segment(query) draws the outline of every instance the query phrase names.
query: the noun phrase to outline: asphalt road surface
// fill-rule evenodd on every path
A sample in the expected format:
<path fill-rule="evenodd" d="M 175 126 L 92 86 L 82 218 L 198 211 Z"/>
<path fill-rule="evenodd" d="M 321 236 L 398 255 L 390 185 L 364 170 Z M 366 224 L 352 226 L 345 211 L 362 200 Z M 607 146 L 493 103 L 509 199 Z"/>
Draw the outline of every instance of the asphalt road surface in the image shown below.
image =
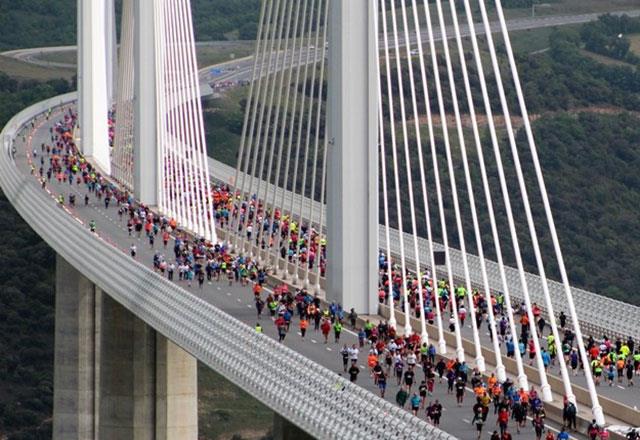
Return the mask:
<path fill-rule="evenodd" d="M 97 224 L 97 234 L 126 253 L 133 242 L 138 248 L 138 260 L 152 266 L 154 252 L 162 251 L 170 259 L 172 252 L 172 244 L 165 250 L 161 249 L 162 245 L 157 243 L 152 250 L 145 238 L 140 239 L 129 237 L 125 223 L 118 218 L 117 211 L 113 204 L 107 209 L 91 195 L 91 201 L 87 207 L 83 207 L 83 200 L 86 193 L 84 186 L 58 184 L 53 179 L 46 189 L 51 192 L 51 203 L 56 204 L 54 198 L 60 193 L 64 194 L 67 201 L 70 193 L 76 193 L 77 207 L 69 210 L 70 215 L 74 216 L 86 225 L 93 219 Z M 182 281 L 181 286 L 251 326 L 255 326 L 257 320 L 250 288 L 237 285 L 229 286 L 226 281 L 206 283 L 203 289 L 198 288 L 196 283 L 190 288 Z M 292 329 L 285 340 L 284 344 L 337 373 L 342 373 L 342 362 L 339 352 L 341 345 L 335 344 L 331 338 L 330 344 L 324 344 L 320 333 L 311 329 L 304 340 L 297 332 L 297 321 L 293 322 Z M 471 425 L 473 396 L 469 389 L 463 407 L 456 407 L 454 396 L 446 394 L 446 385 L 436 384 L 435 394 L 427 400 L 439 399 L 445 408 L 442 419 L 441 428 L 463 439 L 474 439 L 476 434 L 475 428 Z M 29 166 L 25 153 L 35 148 L 39 151 L 40 144 L 48 141 L 49 135 L 48 127 L 52 124 L 41 120 L 37 125 L 33 137 L 28 137 L 26 146 L 21 142 L 16 142 L 18 153 L 16 157 L 17 165 L 22 172 L 29 173 Z M 366 348 L 360 352 L 359 365 L 362 371 L 357 383 L 374 393 L 378 393 L 366 369 Z M 276 337 L 276 331 L 268 316 L 264 316 L 261 320 L 265 333 L 271 337 Z M 386 396 L 387 400 L 394 401 L 397 388 L 394 379 L 390 379 Z M 350 345 L 357 342 L 355 334 L 346 330 L 339 341 Z M 525 439 L 534 438 L 532 427 L 528 424 L 519 437 Z M 495 426 L 495 415 L 490 415 L 484 431 L 492 432 Z M 556 424 L 550 423 L 549 428 L 553 430 L 559 429 Z M 417 384 L 422 378 L 422 372 L 417 374 Z M 40 186 L 35 175 L 32 184 Z M 425 418 L 424 410 L 418 416 Z M 585 438 L 577 433 L 575 438 Z"/>
<path fill-rule="evenodd" d="M 517 31 L 540 28 L 577 24 L 595 21 L 602 13 L 592 13 L 588 14 L 548 16 L 521 18 L 506 21 L 509 31 Z M 252 56 L 224 63 L 224 70 L 218 74 L 213 74 L 211 67 L 206 67 L 200 70 L 199 74 L 201 82 L 220 81 L 246 81 L 251 80 L 253 61 Z M 52 62 L 40 59 L 41 54 L 52 54 L 76 50 L 75 46 L 52 47 L 21 49 L 3 52 L 0 55 L 7 56 L 23 61 L 47 67 L 75 68 L 75 64 Z M 635 17 L 640 16 L 640 9 L 633 10 L 612 12 L 611 14 L 618 15 L 625 14 Z M 469 36 L 470 32 L 468 26 L 460 21 L 460 31 L 462 36 Z M 441 32 L 438 26 L 434 26 L 434 39 L 438 41 L 442 39 Z M 197 45 L 212 46 L 224 44 L 224 42 L 198 42 Z M 481 23 L 475 23 L 477 34 L 484 34 L 484 28 Z M 491 22 L 491 28 L 493 32 L 499 32 L 499 22 Z M 453 26 L 447 26 L 446 31 L 449 39 L 453 38 Z M 321 56 L 321 48 L 308 48 L 316 52 L 316 58 Z M 424 30 L 421 35 L 424 42 L 428 41 L 428 34 Z M 399 39 L 401 45 L 405 45 L 402 35 Z M 415 38 L 410 41 L 415 45 Z M 309 60 L 314 60 L 312 54 Z"/>

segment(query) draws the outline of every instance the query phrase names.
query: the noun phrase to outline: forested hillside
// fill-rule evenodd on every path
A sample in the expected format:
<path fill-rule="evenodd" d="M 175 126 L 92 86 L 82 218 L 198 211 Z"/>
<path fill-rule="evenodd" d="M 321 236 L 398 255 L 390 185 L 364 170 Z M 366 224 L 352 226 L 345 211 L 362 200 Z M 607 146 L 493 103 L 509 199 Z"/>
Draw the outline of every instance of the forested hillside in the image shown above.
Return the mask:
<path fill-rule="evenodd" d="M 640 21 L 607 17 L 598 23 L 585 25 L 579 30 L 560 30 L 551 35 L 546 52 L 517 58 L 529 108 L 535 120 L 534 130 L 569 271 L 575 285 L 639 304 L 640 298 L 634 290 L 640 283 L 640 221 L 640 72 L 633 42 L 639 41 Z M 0 224 L 0 397 L 0 435 L 15 439 L 48 439 L 51 435 L 53 340 L 53 253 L 20 218 L 4 197 L 0 194 L 0 212 L 4 221 Z M 14 1 L 0 0 L 0 27 L 0 49 L 74 43 L 75 33 L 75 0 L 48 0 Z M 197 39 L 253 38 L 258 10 L 258 0 L 193 0 Z M 207 114 L 208 143 L 231 164 L 240 137 L 244 102 L 239 89 L 223 101 L 213 102 Z M 0 73 L 0 127 L 14 114 L 31 103 L 70 90 L 74 86 L 62 80 L 45 83 L 17 81 Z M 238 421 L 230 418 L 228 408 L 239 406 L 234 403 L 211 413 L 204 429 L 216 434 L 239 426 Z M 531 0 L 509 0 L 512 6 L 531 6 Z M 545 255 L 551 254 L 549 239 L 542 241 Z M 534 260 L 530 251 L 526 256 L 528 267 L 533 267 Z M 256 412 L 252 402 L 243 401 L 243 405 Z M 534 196 L 534 209 L 540 209 L 540 201 Z M 482 218 L 483 232 L 487 232 L 487 218 Z M 528 239 L 524 233 L 521 238 L 526 247 Z M 269 414 L 261 413 L 261 420 L 266 420 Z M 212 402 L 218 401 L 216 396 L 209 396 Z"/>
<path fill-rule="evenodd" d="M 54 297 L 54 253 L 21 218 L 0 191 L 0 211 L 2 218 L 0 225 L 0 315 L 0 437 L 8 435 L 10 439 L 51 439 L 51 423 L 53 379 Z M 52 81 L 48 83 L 24 82 L 15 81 L 0 72 L 0 127 L 4 125 L 15 113 L 36 102 L 71 90 L 73 85 L 64 81 Z"/>
<path fill-rule="evenodd" d="M 0 0 L 0 30 L 0 50 L 75 44 L 76 22 L 76 0 Z M 192 0 L 196 40 L 254 39 L 259 15 L 259 0 Z M 122 0 L 116 0 L 116 6 L 119 11 Z"/>
<path fill-rule="evenodd" d="M 640 37 L 632 33 L 640 27 L 640 19 L 605 16 L 598 21 L 578 28 L 558 30 L 550 34 L 547 51 L 530 55 L 520 54 L 517 60 L 529 110 L 534 120 L 533 127 L 570 276 L 574 285 L 637 304 L 640 300 L 634 288 L 640 283 L 640 260 L 634 257 L 634 249 L 640 249 L 640 224 L 637 220 L 640 206 L 640 180 L 636 171 L 640 163 L 640 71 L 634 64 L 636 54 L 631 51 L 630 38 Z M 206 116 L 209 151 L 222 160 L 234 166 L 241 132 L 245 101 L 240 90 L 208 104 Z M 523 214 L 517 218 L 527 269 L 535 271 L 535 261 Z M 482 197 L 476 194 L 476 201 L 484 212 L 480 217 L 487 255 L 495 259 L 488 220 Z M 454 245 L 458 242 L 450 193 L 444 184 L 446 210 Z M 495 79 L 489 74 L 487 78 L 493 109 L 500 108 Z M 476 103 L 482 102 L 476 70 L 471 65 L 470 72 Z M 442 135 L 437 139 L 444 182 L 448 182 Z M 467 201 L 461 164 L 458 160 L 458 189 L 463 202 Z M 522 125 L 518 120 L 517 105 L 512 105 L 521 147 L 526 147 Z M 465 213 L 465 239 L 474 244 L 470 213 Z M 554 255 L 549 236 L 542 237 L 544 255 Z M 499 225 L 505 242 L 504 249 L 510 249 L 506 222 Z M 533 186 L 535 181 L 530 161 L 525 166 L 527 180 Z M 535 212 L 542 212 L 542 202 L 535 192 L 532 201 Z M 507 169 L 510 185 L 517 189 L 514 168 Z M 441 236 L 438 219 L 432 218 L 435 237 Z M 557 268 L 551 264 L 547 269 L 551 277 L 558 278 Z M 426 235 L 424 218 L 418 218 L 419 232 Z M 452 111 L 450 94 L 444 93 L 445 107 Z M 484 131 L 485 155 L 492 142 Z M 490 170 L 493 177 L 492 188 L 499 188 L 495 170 Z M 505 260 L 515 265 L 513 254 L 506 251 Z M 414 188 L 420 188 L 419 174 L 414 172 Z M 607 54 L 616 58 L 593 59 L 594 51 L 600 56 Z M 471 152 L 471 159 L 478 177 L 477 158 Z M 404 72 L 405 90 L 409 90 L 409 74 Z M 502 210 L 501 195 L 496 192 L 497 208 Z M 515 103 L 514 90 L 508 90 L 510 102 Z M 432 111 L 437 112 L 434 92 L 431 103 Z M 434 84 L 432 72 L 428 71 L 427 83 Z M 415 63 L 414 77 L 420 77 L 419 66 Z M 498 128 L 501 136 L 507 136 L 502 123 Z M 425 104 L 419 102 L 420 113 L 425 115 Z M 395 102 L 396 115 L 400 114 L 399 101 Z M 454 126 L 452 146 L 457 149 Z M 438 203 L 432 190 L 430 203 Z M 462 79 L 458 76 L 459 88 L 463 90 Z M 407 214 L 405 228 L 411 227 Z M 606 61 L 625 60 L 624 64 Z M 294 123 L 291 129 L 295 133 L 298 127 Z M 461 111 L 469 111 L 463 103 Z M 391 192 L 391 207 L 395 203 Z"/>

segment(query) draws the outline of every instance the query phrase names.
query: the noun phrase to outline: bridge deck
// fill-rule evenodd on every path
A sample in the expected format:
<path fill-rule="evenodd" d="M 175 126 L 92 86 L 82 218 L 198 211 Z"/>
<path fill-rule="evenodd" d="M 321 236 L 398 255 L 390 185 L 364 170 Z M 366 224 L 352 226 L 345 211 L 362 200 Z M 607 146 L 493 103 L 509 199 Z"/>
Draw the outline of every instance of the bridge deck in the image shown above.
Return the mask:
<path fill-rule="evenodd" d="M 319 438 L 452 438 L 449 434 L 436 430 L 393 405 L 376 398 L 313 361 L 267 337 L 257 334 L 253 329 L 222 310 L 186 291 L 181 285 L 173 284 L 152 272 L 148 267 L 132 260 L 115 246 L 118 236 L 107 233 L 110 229 L 115 233 L 120 228 L 106 219 L 94 205 L 79 209 L 85 216 L 73 216 L 58 207 L 50 194 L 42 190 L 35 177 L 30 176 L 24 153 L 25 144 L 19 140 L 23 133 L 27 137 L 26 150 L 48 138 L 48 127 L 42 127 L 43 118 L 38 119 L 36 141 L 23 126 L 32 117 L 59 103 L 58 98 L 31 106 L 12 119 L 2 132 L 2 146 L 0 157 L 0 185 L 11 202 L 38 234 L 45 238 L 54 249 L 89 279 L 155 329 L 286 418 Z M 97 218 L 99 229 L 104 228 L 102 236 L 91 235 L 84 220 Z M 10 154 L 12 141 L 19 152 L 13 161 Z M 150 262 L 151 254 L 141 246 L 142 258 Z M 57 188 L 68 195 L 70 186 L 66 184 Z M 119 241 L 128 247 L 129 237 Z M 371 415 L 374 421 L 364 418 L 363 414 Z M 115 208 L 105 214 L 115 216 Z M 388 418 L 390 423 L 379 423 Z M 73 191 L 80 191 L 74 184 Z"/>
<path fill-rule="evenodd" d="M 248 289 L 235 286 L 228 287 L 226 283 L 214 283 L 201 290 L 195 287 L 190 289 L 193 293 L 250 325 L 255 324 L 255 314 L 252 304 L 252 297 Z M 91 203 L 87 208 L 79 207 L 73 211 L 74 216 L 86 223 L 91 219 L 96 219 L 101 236 L 125 252 L 131 243 L 126 227 L 118 217 L 115 209 L 105 210 L 102 204 Z M 324 348 L 319 336 L 312 333 L 305 342 L 295 334 L 290 334 L 284 343 L 304 355 L 339 373 L 340 361 L 337 348 L 333 343 Z M 459 420 L 470 419 L 470 410 L 468 405 L 460 409 L 451 405 L 452 397 L 445 394 L 441 385 L 437 390 L 436 397 L 441 399 L 447 407 L 442 427 L 465 439 L 473 431 L 472 426 L 460 425 Z M 602 387 L 601 392 L 630 404 L 637 400 L 637 393 L 624 389 Z M 138 244 L 141 261 L 151 265 L 153 252 L 144 241 Z M 84 197 L 84 193 L 75 186 L 52 184 L 48 187 L 54 191 L 64 191 L 67 195 L 70 190 L 77 192 L 79 201 Z M 34 138 L 33 145 L 38 145 L 47 137 L 48 130 L 40 130 Z M 28 173 L 28 166 L 25 160 L 18 157 L 18 165 L 23 172 Z M 371 381 L 364 377 L 359 382 L 369 389 L 374 389 Z M 266 325 L 267 334 L 275 336 L 275 330 L 272 326 Z M 391 384 L 388 391 L 388 399 L 393 399 L 395 392 Z M 347 333 L 345 342 L 355 342 L 355 336 Z M 489 342 L 485 335 L 483 342 Z M 469 330 L 465 329 L 466 335 L 469 336 Z M 577 377 L 578 382 L 584 378 Z"/>

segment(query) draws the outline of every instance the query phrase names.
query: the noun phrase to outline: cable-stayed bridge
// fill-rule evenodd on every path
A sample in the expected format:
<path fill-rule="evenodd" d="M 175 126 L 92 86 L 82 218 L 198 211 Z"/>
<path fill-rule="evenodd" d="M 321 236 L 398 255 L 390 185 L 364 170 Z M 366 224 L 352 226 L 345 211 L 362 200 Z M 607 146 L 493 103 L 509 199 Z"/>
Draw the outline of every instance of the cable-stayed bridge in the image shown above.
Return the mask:
<path fill-rule="evenodd" d="M 503 381 L 509 376 L 521 388 L 537 387 L 550 415 L 565 396 L 579 406 L 581 418 L 640 425 L 631 390 L 597 390 L 591 373 L 574 378 L 561 355 L 549 375 L 544 367 L 542 331 L 556 336 L 547 349 L 563 352 L 559 311 L 564 311 L 582 364 L 590 366 L 586 335 L 639 339 L 638 319 L 619 320 L 619 309 L 631 318 L 639 309 L 570 288 L 499 0 L 494 21 L 483 0 L 474 11 L 467 0 L 428 6 L 416 1 L 340 2 L 327 0 L 263 1 L 241 144 L 235 170 L 207 158 L 189 2 L 185 0 L 144 2 L 124 1 L 119 53 L 115 64 L 115 36 L 107 2 L 84 3 L 80 6 L 79 144 L 85 157 L 124 191 L 131 191 L 137 200 L 211 243 L 224 242 L 237 254 L 251 255 L 270 268 L 274 277 L 308 289 L 363 315 L 383 315 L 396 330 L 436 346 L 441 355 L 456 357 Z M 153 252 L 140 249 L 140 265 L 125 254 L 129 237 L 106 208 L 58 209 L 27 170 L 39 143 L 48 143 L 46 127 L 56 116 L 42 116 L 60 103 L 55 99 L 17 115 L 3 131 L 2 188 L 21 214 L 58 252 L 55 438 L 129 436 L 136 432 L 168 438 L 194 438 L 197 433 L 195 358 L 222 373 L 304 431 L 319 438 L 444 438 L 449 436 L 313 362 L 326 363 L 327 350 L 296 347 L 304 356 L 294 353 L 245 325 L 254 319 L 220 300 L 175 285 L 146 268 L 142 257 Z M 518 350 L 508 359 L 499 335 L 502 319 L 508 335 L 520 336 L 523 315 L 534 352 L 529 366 Z M 525 272 L 521 247 L 529 246 L 535 255 L 538 275 Z M 231 186 L 228 203 L 215 202 L 216 181 Z M 538 241 L 542 228 L 553 243 L 553 252 L 543 257 Z M 107 126 L 110 106 L 115 108 L 115 134 L 110 147 Z M 522 115 L 525 136 L 517 136 L 510 114 Z M 561 283 L 546 281 L 548 267 L 558 267 Z M 86 224 L 100 214 L 98 236 L 88 233 Z M 496 25 L 506 56 L 501 59 L 493 35 Z M 541 213 L 532 212 L 529 197 L 541 197 Z M 464 304 L 472 325 L 464 326 L 459 316 Z M 451 434 L 464 438 L 469 432 L 449 425 Z M 516 178 L 505 174 L 506 159 L 514 166 Z M 54 183 L 48 190 L 55 195 L 69 191 Z M 493 114 L 505 116 L 505 127 L 496 127 Z M 503 254 L 513 256 L 516 268 L 505 266 Z M 536 307 L 549 325 L 537 327 Z M 67 113 L 74 97 L 59 98 Z M 484 211 L 490 220 L 482 229 L 478 216 Z M 477 123 L 478 115 L 487 115 L 487 128 Z M 487 307 L 501 297 L 503 308 Z M 485 252 L 496 256 L 496 263 L 485 260 Z M 514 221 L 520 209 L 527 222 Z M 487 331 L 480 330 L 479 317 L 483 317 Z M 441 124 L 452 114 L 454 124 Z M 520 164 L 525 151 L 531 161 Z M 524 302 L 521 315 L 513 310 Z"/>

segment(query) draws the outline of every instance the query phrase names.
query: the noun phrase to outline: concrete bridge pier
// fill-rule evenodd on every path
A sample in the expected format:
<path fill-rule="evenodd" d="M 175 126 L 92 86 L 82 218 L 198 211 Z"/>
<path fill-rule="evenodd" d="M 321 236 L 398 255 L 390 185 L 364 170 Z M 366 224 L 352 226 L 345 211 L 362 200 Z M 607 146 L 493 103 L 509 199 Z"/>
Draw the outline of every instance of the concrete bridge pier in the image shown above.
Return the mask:
<path fill-rule="evenodd" d="M 378 163 L 378 56 L 375 43 L 377 37 L 374 16 L 378 1 L 360 0 L 330 2 L 328 33 L 329 54 L 328 59 L 329 68 L 327 108 L 328 161 L 327 174 L 327 235 L 328 241 L 327 256 L 327 300 L 340 303 L 347 312 L 352 308 L 359 314 L 376 314 L 378 307 L 377 289 L 378 273 Z"/>
<path fill-rule="evenodd" d="M 58 255 L 56 263 L 56 304 L 53 439 L 125 439 L 146 440 L 197 439 L 197 364 L 196 359 L 158 333 L 98 288 Z"/>
<path fill-rule="evenodd" d="M 315 438 L 287 420 L 278 414 L 274 412 L 273 429 L 273 440 L 312 440 Z"/>

